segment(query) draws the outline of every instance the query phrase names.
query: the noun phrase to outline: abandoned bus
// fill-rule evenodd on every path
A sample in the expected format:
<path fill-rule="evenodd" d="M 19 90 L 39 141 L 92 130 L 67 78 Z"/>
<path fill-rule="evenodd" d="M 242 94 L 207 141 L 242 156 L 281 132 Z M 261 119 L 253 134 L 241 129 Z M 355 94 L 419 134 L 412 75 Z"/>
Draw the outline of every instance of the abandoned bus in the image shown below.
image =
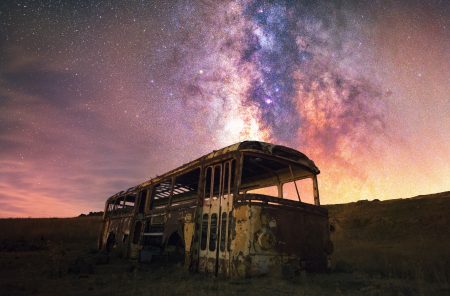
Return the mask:
<path fill-rule="evenodd" d="M 99 247 L 104 250 L 120 253 L 124 256 L 142 261 L 160 258 L 182 263 L 191 270 L 235 277 L 269 274 L 286 270 L 324 270 L 328 267 L 332 246 L 330 239 L 327 209 L 320 206 L 317 179 L 319 172 L 313 161 L 299 151 L 283 146 L 254 141 L 246 141 L 217 150 L 167 173 L 112 196 L 106 202 L 102 232 L 99 241 Z"/>

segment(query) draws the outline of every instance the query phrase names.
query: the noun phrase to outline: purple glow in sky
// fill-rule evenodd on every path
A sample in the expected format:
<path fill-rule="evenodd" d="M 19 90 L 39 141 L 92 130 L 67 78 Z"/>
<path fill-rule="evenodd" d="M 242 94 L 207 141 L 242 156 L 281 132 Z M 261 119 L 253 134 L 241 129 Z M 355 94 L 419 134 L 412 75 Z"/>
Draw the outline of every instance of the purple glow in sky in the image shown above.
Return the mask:
<path fill-rule="evenodd" d="M 108 196 L 180 165 L 213 150 L 245 139 L 264 140 L 297 148 L 314 159 L 322 172 L 319 179 L 323 203 L 349 202 L 364 198 L 398 198 L 450 189 L 450 5 L 444 1 L 344 1 L 337 4 L 326 1 L 147 1 L 132 2 L 48 1 L 3 1 L 0 5 L 0 216 L 72 216 L 84 212 L 101 209 Z"/>

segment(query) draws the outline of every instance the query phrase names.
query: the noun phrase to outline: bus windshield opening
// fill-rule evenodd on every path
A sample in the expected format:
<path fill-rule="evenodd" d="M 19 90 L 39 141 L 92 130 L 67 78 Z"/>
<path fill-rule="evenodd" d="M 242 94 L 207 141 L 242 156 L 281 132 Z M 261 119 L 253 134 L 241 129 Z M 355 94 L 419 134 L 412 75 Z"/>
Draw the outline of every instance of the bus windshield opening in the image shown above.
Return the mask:
<path fill-rule="evenodd" d="M 243 163 L 241 181 L 241 185 L 239 190 L 240 194 L 259 194 L 299 201 L 307 203 L 314 204 L 314 194 L 313 179 L 314 175 L 304 167 L 296 163 L 253 155 L 245 155 Z"/>

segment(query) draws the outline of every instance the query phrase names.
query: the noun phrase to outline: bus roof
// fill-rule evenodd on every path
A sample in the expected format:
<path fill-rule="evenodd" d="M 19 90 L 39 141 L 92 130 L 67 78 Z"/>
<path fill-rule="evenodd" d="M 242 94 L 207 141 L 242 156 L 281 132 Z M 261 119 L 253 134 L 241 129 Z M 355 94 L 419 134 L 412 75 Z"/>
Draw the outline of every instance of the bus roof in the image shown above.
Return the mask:
<path fill-rule="evenodd" d="M 131 194 L 135 194 L 139 189 L 147 186 L 153 183 L 156 183 L 163 179 L 180 172 L 200 165 L 205 162 L 212 162 L 220 157 L 233 152 L 242 151 L 262 153 L 268 155 L 276 156 L 296 162 L 305 167 L 315 174 L 321 173 L 315 163 L 304 154 L 294 149 L 284 146 L 258 141 L 242 141 L 218 150 L 215 150 L 199 158 L 188 163 L 184 164 L 177 168 L 139 184 L 124 191 L 121 191 L 115 194 L 108 199 L 113 199 L 120 196 Z"/>

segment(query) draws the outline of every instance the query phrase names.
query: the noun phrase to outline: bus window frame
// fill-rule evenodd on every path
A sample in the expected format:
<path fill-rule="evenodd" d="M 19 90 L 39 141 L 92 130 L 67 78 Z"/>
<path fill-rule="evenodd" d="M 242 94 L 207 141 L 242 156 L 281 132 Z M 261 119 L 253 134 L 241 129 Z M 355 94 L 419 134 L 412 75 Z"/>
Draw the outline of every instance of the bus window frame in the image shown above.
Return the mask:
<path fill-rule="evenodd" d="M 197 200 L 200 195 L 202 191 L 202 173 L 203 171 L 202 166 L 195 166 L 195 167 L 188 169 L 190 170 L 185 170 L 176 174 L 171 177 L 172 179 L 171 192 L 170 196 L 169 207 L 171 207 L 173 202 L 172 199 L 174 195 L 174 188 L 176 183 L 175 183 L 177 178 L 184 175 L 196 171 L 194 170 L 199 170 L 199 175 L 196 194 L 197 195 L 195 199 L 191 199 L 193 200 Z"/>
<path fill-rule="evenodd" d="M 134 213 L 137 204 L 138 196 L 137 192 L 133 192 L 135 193 L 130 193 L 125 195 L 124 198 L 124 205 L 125 213 Z M 134 196 L 134 200 L 132 205 L 127 205 L 127 202 L 129 202 L 128 198 L 132 196 Z"/>
<path fill-rule="evenodd" d="M 123 209 L 124 195 L 121 195 L 116 198 L 115 199 L 113 205 L 113 212 L 112 210 L 113 216 L 121 216 L 121 214 L 122 214 L 120 210 Z M 122 201 L 121 199 L 122 197 Z M 119 206 L 121 207 L 118 207 Z"/>
<path fill-rule="evenodd" d="M 212 196 L 211 186 L 213 182 L 213 165 L 208 165 L 210 166 L 206 166 L 204 172 L 205 173 L 204 178 L 203 176 L 204 181 L 202 185 L 203 189 L 203 200 L 209 200 Z M 208 169 L 210 169 L 211 170 L 209 184 L 209 196 L 207 196 L 207 192 L 208 178 Z"/>
<path fill-rule="evenodd" d="M 235 158 L 232 158 L 228 159 L 223 162 L 222 175 L 222 192 L 223 198 L 227 198 L 231 196 L 234 192 L 234 186 L 232 186 L 236 184 L 234 178 L 235 180 L 236 174 L 236 160 Z M 227 174 L 227 180 L 225 180 L 226 173 Z M 234 165 L 234 173 L 233 170 L 233 163 Z M 227 188 L 225 190 L 225 184 Z"/>
<path fill-rule="evenodd" d="M 315 205 L 320 205 L 320 198 L 318 190 L 317 179 L 317 173 L 313 172 L 306 166 L 293 160 L 289 159 L 279 156 L 275 156 L 262 153 L 248 151 L 244 151 L 240 153 L 239 172 L 237 188 L 237 194 L 241 195 L 245 195 L 244 191 L 245 192 L 251 188 L 247 188 L 246 190 L 241 189 L 242 176 L 244 161 L 245 156 L 249 156 L 258 157 L 269 160 L 278 161 L 288 166 L 293 164 L 302 168 L 310 174 L 302 178 L 292 179 L 285 179 L 290 181 L 279 182 L 278 186 L 282 186 L 284 183 L 307 178 L 313 178 L 314 193 L 314 197 Z M 284 199 L 282 193 L 282 187 L 277 189 L 281 196 L 277 198 Z M 250 189 L 256 189 L 255 187 Z"/>
<path fill-rule="evenodd" d="M 145 214 L 148 206 L 148 201 L 149 189 L 148 187 L 144 187 L 139 190 L 137 194 L 137 201 L 135 204 L 135 209 L 134 213 L 137 214 Z M 144 206 L 141 213 L 141 203 L 144 202 Z M 143 192 L 146 191 L 145 197 L 142 198 L 142 192 Z"/>
<path fill-rule="evenodd" d="M 174 179 L 172 175 L 171 177 L 167 177 L 151 185 L 151 192 L 149 206 L 149 212 L 151 212 L 155 210 L 162 210 L 167 208 L 170 204 L 173 191 L 173 185 Z M 170 180 L 170 187 L 169 196 L 165 198 L 167 198 L 167 203 L 163 205 L 158 205 L 158 209 L 155 209 L 154 205 L 156 193 L 155 192 L 155 187 L 169 180 Z"/>
<path fill-rule="evenodd" d="M 238 164 L 240 161 L 239 155 L 232 155 L 225 158 L 210 164 L 203 166 L 202 169 L 201 176 L 203 176 L 203 183 L 200 188 L 202 195 L 201 197 L 204 201 L 212 198 L 214 193 L 211 189 L 214 185 L 214 167 L 221 165 L 221 174 L 219 192 L 218 196 L 227 197 L 231 195 L 236 195 L 238 191 L 238 187 L 240 184 L 240 169 Z M 228 185 L 229 187 L 227 196 L 224 195 L 225 191 L 223 178 L 225 165 L 226 163 L 230 163 L 230 169 L 229 183 Z M 208 167 L 212 169 L 210 184 L 210 189 L 209 196 L 206 196 L 207 175 Z M 232 171 L 234 167 L 234 172 Z"/>
<path fill-rule="evenodd" d="M 222 195 L 223 170 L 222 166 L 223 162 L 222 162 L 212 165 L 213 167 L 212 181 L 213 181 L 211 184 L 211 197 L 217 199 L 221 197 Z M 219 182 L 217 196 L 214 191 L 215 190 L 215 186 L 216 176 L 215 177 L 216 171 L 216 167 L 220 168 L 219 169 Z"/>

